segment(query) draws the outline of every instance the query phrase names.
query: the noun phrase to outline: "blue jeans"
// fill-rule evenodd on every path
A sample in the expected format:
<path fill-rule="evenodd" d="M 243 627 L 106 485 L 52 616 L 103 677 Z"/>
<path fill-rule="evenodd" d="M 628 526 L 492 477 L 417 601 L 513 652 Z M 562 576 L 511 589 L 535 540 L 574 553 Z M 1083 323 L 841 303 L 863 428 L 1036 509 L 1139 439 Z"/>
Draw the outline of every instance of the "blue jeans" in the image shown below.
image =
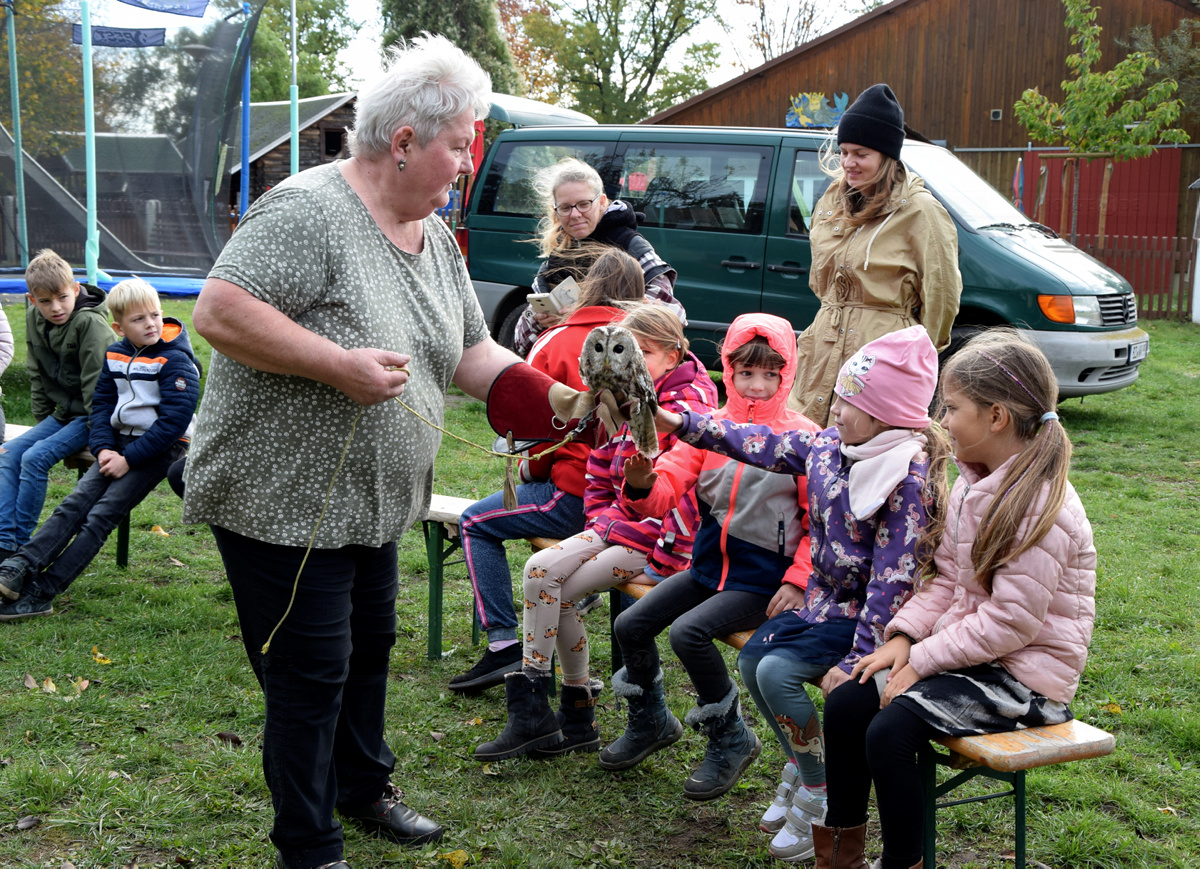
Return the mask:
<path fill-rule="evenodd" d="M 171 463 L 185 452 L 185 444 L 177 443 L 136 468 L 132 467 L 121 478 L 113 479 L 100 474 L 99 463 L 93 464 L 71 493 L 63 500 L 29 542 L 16 554 L 41 573 L 35 584 L 37 592 L 43 595 L 61 594 L 90 563 L 113 530 L 164 478 Z M 117 445 L 121 452 L 136 438 L 118 434 Z"/>
<path fill-rule="evenodd" d="M 808 693 L 807 683 L 816 684 L 832 667 L 845 658 L 853 646 L 857 622 L 853 619 L 831 619 L 824 622 L 801 625 L 807 629 L 795 637 L 796 626 L 792 627 L 785 645 L 768 652 L 765 656 L 742 653 L 738 659 L 738 666 L 747 689 L 764 718 L 770 726 L 786 757 L 797 765 L 804 785 L 821 785 L 825 783 L 824 743 L 817 710 Z M 751 643 L 778 623 L 776 618 L 761 628 Z"/>
<path fill-rule="evenodd" d="M 64 424 L 50 415 L 24 434 L 4 444 L 0 459 L 0 549 L 15 550 L 29 541 L 40 517 L 45 498 L 49 471 L 57 463 L 88 446 L 88 426 L 86 417 L 78 417 Z"/>
<path fill-rule="evenodd" d="M 550 482 L 538 482 L 517 486 L 518 505 L 512 512 L 504 509 L 502 491 L 486 497 L 463 511 L 460 527 L 464 555 L 475 596 L 475 606 L 480 622 L 490 641 L 517 639 L 518 620 L 513 601 L 513 584 L 504 545 L 509 540 L 536 537 L 567 538 L 582 531 L 586 523 L 583 499 L 560 490 Z"/>
<path fill-rule="evenodd" d="M 687 671 L 698 696 L 698 705 L 719 703 L 733 687 L 721 651 L 715 646 L 714 639 L 736 632 L 755 629 L 764 622 L 771 595 L 736 590 L 716 591 L 693 579 L 690 570 L 677 573 L 663 580 L 617 618 L 614 629 L 624 657 L 629 681 L 644 688 L 651 687 L 661 667 L 655 638 L 670 625 L 669 639 L 673 650 Z"/>
<path fill-rule="evenodd" d="M 333 818 L 334 807 L 359 808 L 382 797 L 396 759 L 384 739 L 385 707 L 390 650 L 395 641 L 398 574 L 395 542 L 378 547 L 352 545 L 337 549 L 312 549 L 297 587 L 295 601 L 264 655 L 261 648 L 286 611 L 305 548 L 264 543 L 212 525 L 234 597 L 244 646 L 265 698 L 263 769 L 274 807 L 274 824 L 270 837 L 290 869 L 322 865 L 342 858 L 343 841 L 341 824 Z"/>

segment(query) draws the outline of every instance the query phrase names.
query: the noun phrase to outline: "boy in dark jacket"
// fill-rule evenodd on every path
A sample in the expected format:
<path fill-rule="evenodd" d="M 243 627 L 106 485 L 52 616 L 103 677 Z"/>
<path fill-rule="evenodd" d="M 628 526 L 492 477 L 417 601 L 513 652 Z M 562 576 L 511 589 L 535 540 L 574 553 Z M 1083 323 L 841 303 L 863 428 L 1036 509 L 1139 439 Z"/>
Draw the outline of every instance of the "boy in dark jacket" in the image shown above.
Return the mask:
<path fill-rule="evenodd" d="M 124 339 L 110 346 L 93 395 L 89 446 L 97 461 L 31 540 L 0 565 L 0 593 L 13 600 L 0 603 L 0 621 L 53 613 L 52 598 L 63 592 L 91 561 L 113 529 L 165 477 L 171 464 L 184 454 L 192 430 L 199 389 L 199 370 L 183 324 L 173 319 L 163 319 L 156 290 L 139 278 L 121 282 L 110 291 L 108 303 L 114 317 L 113 330 Z"/>
<path fill-rule="evenodd" d="M 104 291 L 77 283 L 69 265 L 53 251 L 43 250 L 30 262 L 26 274 L 29 303 L 26 314 L 27 366 L 30 378 L 32 412 L 38 423 L 28 432 L 6 443 L 0 453 L 0 561 L 30 539 L 41 514 L 51 467 L 88 445 L 88 421 L 94 387 L 104 364 L 104 354 L 111 337 Z"/>

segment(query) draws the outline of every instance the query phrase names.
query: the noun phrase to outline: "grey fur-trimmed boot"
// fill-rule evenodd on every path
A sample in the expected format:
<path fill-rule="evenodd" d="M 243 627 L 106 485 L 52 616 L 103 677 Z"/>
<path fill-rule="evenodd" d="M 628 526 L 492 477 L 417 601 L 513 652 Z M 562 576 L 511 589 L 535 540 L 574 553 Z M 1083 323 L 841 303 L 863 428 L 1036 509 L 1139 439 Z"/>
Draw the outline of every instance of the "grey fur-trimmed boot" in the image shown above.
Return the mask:
<path fill-rule="evenodd" d="M 686 716 L 685 723 L 708 735 L 708 743 L 704 760 L 684 783 L 684 795 L 693 800 L 709 800 L 723 795 L 737 782 L 741 775 L 761 750 L 761 742 L 741 717 L 737 686 L 732 684 L 728 694 L 718 702 L 695 706 Z"/>
<path fill-rule="evenodd" d="M 630 681 L 625 667 L 613 675 L 612 686 L 614 695 L 625 700 L 629 708 L 626 728 L 622 736 L 601 751 L 598 764 L 606 770 L 622 770 L 635 766 L 651 754 L 674 743 L 682 737 L 683 726 L 666 706 L 663 688 L 663 675 L 660 668 L 650 687 L 645 688 Z"/>
<path fill-rule="evenodd" d="M 560 709 L 555 715 L 563 735 L 563 741 L 553 747 L 529 751 L 530 757 L 546 759 L 576 752 L 590 752 L 599 751 L 601 742 L 595 715 L 595 706 L 604 684 L 601 680 L 592 678 L 586 685 L 562 684 L 560 692 Z"/>

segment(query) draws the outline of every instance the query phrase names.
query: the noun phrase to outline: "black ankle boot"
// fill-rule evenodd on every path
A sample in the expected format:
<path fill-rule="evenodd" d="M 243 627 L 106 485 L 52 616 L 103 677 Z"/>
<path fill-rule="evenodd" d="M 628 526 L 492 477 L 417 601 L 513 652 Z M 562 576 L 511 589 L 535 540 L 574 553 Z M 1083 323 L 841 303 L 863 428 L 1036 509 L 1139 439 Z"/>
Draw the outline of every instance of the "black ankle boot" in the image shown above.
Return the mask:
<path fill-rule="evenodd" d="M 530 677 L 523 672 L 509 673 L 505 679 L 505 686 L 508 718 L 504 730 L 496 740 L 477 746 L 474 756 L 477 761 L 491 762 L 529 753 L 536 749 L 553 748 L 563 741 L 562 730 L 548 703 L 549 675 Z"/>
<path fill-rule="evenodd" d="M 574 685 L 564 684 L 561 689 L 561 705 L 556 717 L 563 734 L 563 741 L 554 747 L 531 751 L 530 756 L 540 758 L 550 758 L 574 752 L 594 752 L 599 750 L 601 741 L 595 716 L 595 706 L 604 683 L 597 679 L 591 679 L 587 685 Z"/>

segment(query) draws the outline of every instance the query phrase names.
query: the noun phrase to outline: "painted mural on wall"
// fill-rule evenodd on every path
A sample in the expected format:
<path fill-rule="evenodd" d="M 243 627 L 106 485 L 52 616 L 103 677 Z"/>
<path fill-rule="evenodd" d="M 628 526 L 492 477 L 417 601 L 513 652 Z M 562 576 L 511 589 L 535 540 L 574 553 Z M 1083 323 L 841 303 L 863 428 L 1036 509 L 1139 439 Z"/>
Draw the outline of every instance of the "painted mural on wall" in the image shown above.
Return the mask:
<path fill-rule="evenodd" d="M 786 115 L 785 126 L 793 128 L 830 128 L 835 127 L 849 104 L 849 98 L 846 93 L 834 94 L 832 106 L 825 94 L 820 92 L 803 92 L 789 99 L 791 106 Z"/>

